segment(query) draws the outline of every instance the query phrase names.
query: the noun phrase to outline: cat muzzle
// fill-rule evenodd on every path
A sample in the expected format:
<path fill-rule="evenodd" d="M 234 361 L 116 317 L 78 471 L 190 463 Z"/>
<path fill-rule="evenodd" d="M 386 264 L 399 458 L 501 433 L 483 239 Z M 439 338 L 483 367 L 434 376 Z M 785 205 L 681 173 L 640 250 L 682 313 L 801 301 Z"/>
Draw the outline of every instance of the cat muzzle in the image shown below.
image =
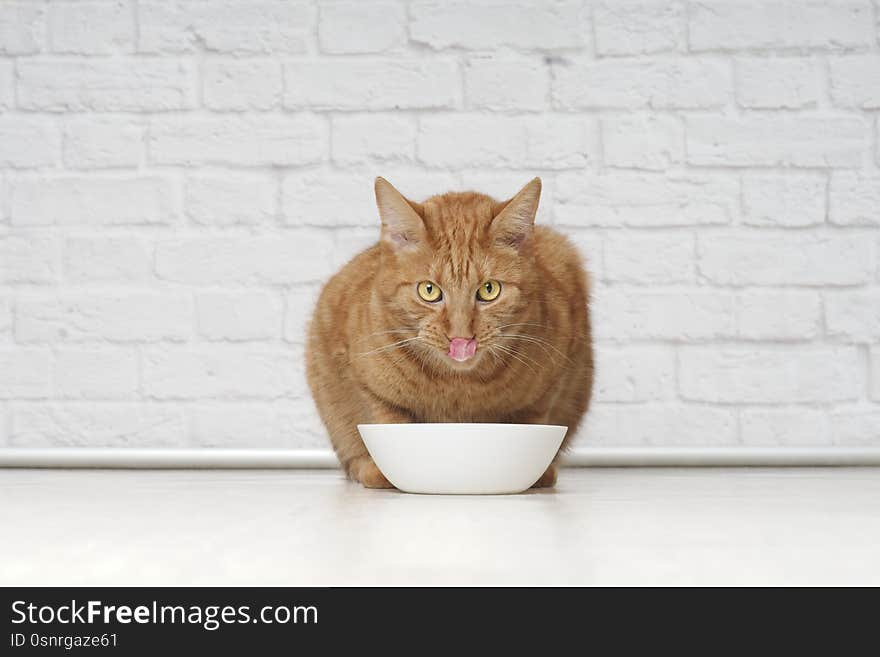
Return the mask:
<path fill-rule="evenodd" d="M 451 338 L 449 346 L 448 355 L 454 360 L 461 362 L 468 360 L 476 354 L 477 342 L 475 338 Z"/>

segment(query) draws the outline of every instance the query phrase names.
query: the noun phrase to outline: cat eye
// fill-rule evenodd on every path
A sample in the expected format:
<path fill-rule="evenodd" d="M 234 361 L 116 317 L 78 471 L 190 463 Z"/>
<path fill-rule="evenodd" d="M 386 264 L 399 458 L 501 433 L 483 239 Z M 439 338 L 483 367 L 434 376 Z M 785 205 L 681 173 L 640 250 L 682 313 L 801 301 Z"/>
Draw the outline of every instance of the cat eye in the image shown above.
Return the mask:
<path fill-rule="evenodd" d="M 423 281 L 417 284 L 417 290 L 418 294 L 422 300 L 433 303 L 442 300 L 442 291 L 436 284 L 430 281 Z"/>
<path fill-rule="evenodd" d="M 486 302 L 495 300 L 499 295 L 501 291 L 501 284 L 496 280 L 488 280 L 479 287 L 476 293 L 479 300 Z"/>

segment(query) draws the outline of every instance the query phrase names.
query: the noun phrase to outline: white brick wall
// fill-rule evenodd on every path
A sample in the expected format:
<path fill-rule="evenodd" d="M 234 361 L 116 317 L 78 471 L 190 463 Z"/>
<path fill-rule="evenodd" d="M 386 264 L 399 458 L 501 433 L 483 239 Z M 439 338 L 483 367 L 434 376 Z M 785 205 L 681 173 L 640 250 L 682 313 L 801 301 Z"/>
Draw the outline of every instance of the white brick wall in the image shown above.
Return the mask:
<path fill-rule="evenodd" d="M 880 3 L 859 0 L 0 0 L 0 445 L 221 446 L 325 446 L 303 376 L 304 325 L 322 280 L 377 236 L 371 179 L 383 174 L 415 199 L 450 188 L 477 188 L 496 195 L 510 194 L 534 174 L 546 181 L 539 219 L 569 234 L 588 259 L 593 274 L 598 373 L 594 409 L 578 442 L 600 445 L 880 445 Z"/>

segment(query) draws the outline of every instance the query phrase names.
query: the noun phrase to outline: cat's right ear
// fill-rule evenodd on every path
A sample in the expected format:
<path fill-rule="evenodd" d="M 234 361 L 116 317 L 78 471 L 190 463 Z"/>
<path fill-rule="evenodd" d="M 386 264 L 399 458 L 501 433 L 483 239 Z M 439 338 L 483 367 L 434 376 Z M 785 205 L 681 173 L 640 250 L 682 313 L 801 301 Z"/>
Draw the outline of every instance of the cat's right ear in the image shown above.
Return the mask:
<path fill-rule="evenodd" d="M 496 214 L 492 221 L 490 230 L 497 243 L 518 248 L 526 241 L 533 231 L 534 224 L 542 187 L 541 179 L 537 177 L 528 182 L 511 200 L 499 204 L 496 208 Z"/>
<path fill-rule="evenodd" d="M 377 177 L 375 181 L 375 196 L 381 220 L 381 240 L 395 250 L 413 248 L 419 245 L 425 238 L 425 227 L 420 213 L 421 207 L 417 204 L 409 201 L 394 188 L 388 181 L 381 177 Z"/>

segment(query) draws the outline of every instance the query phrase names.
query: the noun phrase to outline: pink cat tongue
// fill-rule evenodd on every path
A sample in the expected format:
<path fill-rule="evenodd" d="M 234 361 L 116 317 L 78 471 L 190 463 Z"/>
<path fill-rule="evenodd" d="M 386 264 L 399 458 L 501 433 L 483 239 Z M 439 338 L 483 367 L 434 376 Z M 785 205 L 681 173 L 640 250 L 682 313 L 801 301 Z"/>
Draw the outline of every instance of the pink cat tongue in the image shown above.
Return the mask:
<path fill-rule="evenodd" d="M 460 362 L 466 361 L 475 355 L 477 344 L 476 339 L 454 338 L 450 340 L 448 355 L 453 359 Z"/>

